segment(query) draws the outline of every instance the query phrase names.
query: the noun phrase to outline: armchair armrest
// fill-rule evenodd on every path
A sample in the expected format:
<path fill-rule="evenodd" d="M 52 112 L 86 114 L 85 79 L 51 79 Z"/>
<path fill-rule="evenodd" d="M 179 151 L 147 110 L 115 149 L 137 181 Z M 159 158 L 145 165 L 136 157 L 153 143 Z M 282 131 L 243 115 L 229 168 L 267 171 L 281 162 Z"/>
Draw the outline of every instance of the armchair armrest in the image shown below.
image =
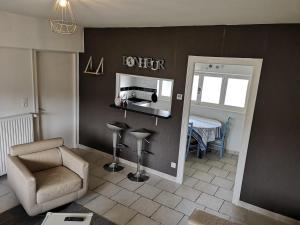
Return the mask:
<path fill-rule="evenodd" d="M 62 156 L 63 166 L 67 167 L 68 168 L 77 174 L 83 179 L 87 179 L 88 175 L 89 165 L 89 163 L 85 161 L 70 150 L 67 147 L 63 146 L 58 148 L 60 149 Z"/>
<path fill-rule="evenodd" d="M 18 157 L 9 155 L 7 157 L 7 173 L 8 181 L 11 187 L 14 191 L 22 204 L 23 204 L 24 208 L 32 208 L 36 203 L 36 180 L 32 173 L 29 170 L 21 161 Z"/>

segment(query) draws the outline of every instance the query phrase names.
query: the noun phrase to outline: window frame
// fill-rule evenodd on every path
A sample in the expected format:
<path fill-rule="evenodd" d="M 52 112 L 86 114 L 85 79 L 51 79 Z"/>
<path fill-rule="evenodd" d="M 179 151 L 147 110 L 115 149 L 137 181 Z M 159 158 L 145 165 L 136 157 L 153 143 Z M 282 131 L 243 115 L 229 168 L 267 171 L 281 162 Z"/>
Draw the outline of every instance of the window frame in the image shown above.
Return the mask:
<path fill-rule="evenodd" d="M 199 76 L 199 80 L 197 94 L 197 100 L 190 100 L 193 105 L 203 106 L 209 108 L 228 111 L 232 112 L 245 113 L 247 109 L 248 101 L 251 87 L 252 75 L 235 74 L 227 73 L 208 72 L 200 71 L 194 71 L 194 76 L 197 75 Z M 229 78 L 233 79 L 237 79 L 248 80 L 247 93 L 246 91 L 245 106 L 241 107 L 225 105 L 225 99 L 228 81 Z M 201 98 L 203 89 L 203 84 L 204 78 L 205 76 L 214 77 L 221 77 L 222 79 L 221 90 L 220 95 L 219 104 L 203 102 L 201 102 Z"/>

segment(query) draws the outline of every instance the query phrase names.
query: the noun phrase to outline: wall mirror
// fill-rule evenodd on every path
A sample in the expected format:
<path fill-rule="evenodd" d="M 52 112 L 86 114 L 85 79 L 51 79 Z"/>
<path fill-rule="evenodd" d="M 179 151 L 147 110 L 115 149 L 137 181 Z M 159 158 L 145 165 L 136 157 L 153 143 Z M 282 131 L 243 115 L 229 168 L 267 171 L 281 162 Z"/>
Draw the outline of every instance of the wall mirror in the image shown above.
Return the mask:
<path fill-rule="evenodd" d="M 171 112 L 171 107 L 173 88 L 173 80 L 169 79 L 161 78 L 148 77 L 136 75 L 117 73 L 116 76 L 116 98 L 121 98 L 122 102 L 126 102 L 126 107 L 130 107 L 135 109 L 137 111 L 143 111 L 147 108 L 152 110 L 155 115 L 158 111 L 164 114 L 170 116 Z"/>

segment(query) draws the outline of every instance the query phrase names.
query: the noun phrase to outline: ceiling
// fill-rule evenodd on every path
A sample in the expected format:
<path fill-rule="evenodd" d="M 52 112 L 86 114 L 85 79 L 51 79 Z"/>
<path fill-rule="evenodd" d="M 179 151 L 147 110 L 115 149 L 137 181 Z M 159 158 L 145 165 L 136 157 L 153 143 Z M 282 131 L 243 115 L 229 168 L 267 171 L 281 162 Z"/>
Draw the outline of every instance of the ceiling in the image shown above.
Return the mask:
<path fill-rule="evenodd" d="M 70 0 L 77 22 L 81 25 L 87 27 L 133 27 L 166 26 L 208 25 L 239 24 L 261 24 L 284 23 L 300 23 L 300 0 Z M 53 11 L 54 0 L 0 0 L 0 10 L 26 15 L 47 18 Z"/>

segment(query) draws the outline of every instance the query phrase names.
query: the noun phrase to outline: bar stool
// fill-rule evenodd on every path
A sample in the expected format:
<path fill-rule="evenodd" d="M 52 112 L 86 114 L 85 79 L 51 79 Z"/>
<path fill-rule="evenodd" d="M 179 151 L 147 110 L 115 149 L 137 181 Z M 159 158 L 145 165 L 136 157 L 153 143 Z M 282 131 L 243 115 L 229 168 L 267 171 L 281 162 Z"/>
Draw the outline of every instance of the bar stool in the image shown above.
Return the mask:
<path fill-rule="evenodd" d="M 142 155 L 143 152 L 150 153 L 151 155 L 151 153 L 147 151 L 143 151 L 142 148 L 143 144 L 143 140 L 147 137 L 151 135 L 151 134 L 148 130 L 144 129 L 138 129 L 130 132 L 130 134 L 134 136 L 137 140 L 137 171 L 134 173 L 129 173 L 127 176 L 131 181 L 140 182 L 148 181 L 149 177 L 141 173 L 140 167 L 141 163 Z"/>
<path fill-rule="evenodd" d="M 124 169 L 124 167 L 120 166 L 118 163 L 117 150 L 120 150 L 126 146 L 123 144 L 118 143 L 118 142 L 121 138 L 121 132 L 129 127 L 126 124 L 118 122 L 111 122 L 106 124 L 109 129 L 112 130 L 113 134 L 113 162 L 106 164 L 102 167 L 106 170 L 110 172 L 116 172 L 120 171 Z"/>

